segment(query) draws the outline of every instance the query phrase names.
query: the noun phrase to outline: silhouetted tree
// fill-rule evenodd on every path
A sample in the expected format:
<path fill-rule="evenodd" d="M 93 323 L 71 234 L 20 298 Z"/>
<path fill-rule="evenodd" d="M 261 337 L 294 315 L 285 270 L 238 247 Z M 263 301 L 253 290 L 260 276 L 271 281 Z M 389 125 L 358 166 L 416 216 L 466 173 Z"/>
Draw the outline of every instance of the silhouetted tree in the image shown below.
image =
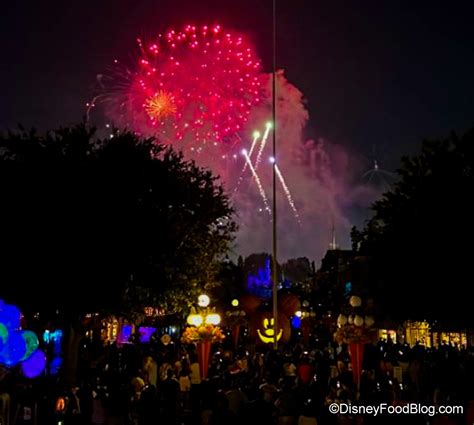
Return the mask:
<path fill-rule="evenodd" d="M 353 231 L 353 242 L 359 253 L 371 255 L 376 266 L 376 276 L 378 287 L 378 298 L 389 313 L 400 318 L 439 319 L 459 324 L 472 323 L 472 319 L 468 313 L 472 307 L 469 287 L 473 274 L 471 246 L 474 234 L 474 208 L 470 198 L 474 185 L 474 131 L 470 131 L 460 138 L 454 134 L 443 140 L 424 141 L 420 155 L 404 157 L 399 172 L 400 178 L 391 191 L 373 205 L 374 215 L 362 232 Z"/>
<path fill-rule="evenodd" d="M 99 140 L 92 129 L 81 125 L 40 135 L 22 130 L 0 136 L 0 191 L 2 234 L 0 241 L 0 275 L 3 295 L 22 304 L 37 308 L 47 306 L 74 314 L 105 307 L 115 309 L 122 305 L 122 295 L 126 290 L 128 307 L 138 309 L 145 305 L 156 305 L 178 312 L 186 308 L 203 286 L 216 284 L 220 261 L 228 250 L 235 228 L 228 199 L 210 171 L 199 168 L 194 162 L 185 161 L 182 155 L 149 139 L 142 139 L 129 132 L 115 132 L 111 139 Z"/>

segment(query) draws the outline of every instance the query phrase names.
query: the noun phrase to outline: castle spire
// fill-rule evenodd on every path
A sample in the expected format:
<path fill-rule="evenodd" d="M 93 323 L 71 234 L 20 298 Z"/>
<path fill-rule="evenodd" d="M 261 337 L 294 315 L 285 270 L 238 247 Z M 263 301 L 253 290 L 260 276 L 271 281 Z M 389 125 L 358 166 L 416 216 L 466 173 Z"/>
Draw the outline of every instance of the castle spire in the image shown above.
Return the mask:
<path fill-rule="evenodd" d="M 332 216 L 332 239 L 330 244 L 329 245 L 329 249 L 332 250 L 337 250 L 338 248 L 336 241 L 336 236 L 335 225 L 334 216 Z"/>

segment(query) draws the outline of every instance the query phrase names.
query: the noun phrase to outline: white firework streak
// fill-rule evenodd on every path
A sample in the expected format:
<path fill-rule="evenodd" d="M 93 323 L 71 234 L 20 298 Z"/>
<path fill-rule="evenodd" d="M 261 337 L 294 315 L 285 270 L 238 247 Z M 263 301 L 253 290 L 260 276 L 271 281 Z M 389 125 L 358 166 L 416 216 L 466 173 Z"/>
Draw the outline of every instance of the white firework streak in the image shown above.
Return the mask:
<path fill-rule="evenodd" d="M 301 227 L 301 223 L 299 215 L 291 195 L 291 193 L 279 168 L 277 164 L 274 164 L 275 168 L 275 170 L 280 181 L 287 198 L 288 202 L 290 206 L 293 211 L 295 218 Z"/>
<path fill-rule="evenodd" d="M 245 172 L 248 165 L 248 162 L 246 161 L 242 170 L 241 171 L 240 175 L 235 188 L 234 191 L 235 193 L 238 189 L 243 179 L 243 176 Z M 260 136 L 260 133 L 256 133 L 254 136 L 251 146 L 248 156 L 251 157 L 254 149 Z"/>
<path fill-rule="evenodd" d="M 251 162 L 250 158 L 247 152 L 245 151 L 244 150 L 243 154 L 250 169 L 255 179 L 257 185 L 264 204 L 266 209 L 269 213 L 271 216 L 271 210 L 269 206 L 268 200 L 262 185 L 259 177 L 254 167 Z"/>
<path fill-rule="evenodd" d="M 261 157 L 266 144 L 271 127 L 270 125 L 267 125 L 263 136 L 261 141 L 260 146 L 254 166 L 255 168 L 256 171 L 261 161 Z"/>

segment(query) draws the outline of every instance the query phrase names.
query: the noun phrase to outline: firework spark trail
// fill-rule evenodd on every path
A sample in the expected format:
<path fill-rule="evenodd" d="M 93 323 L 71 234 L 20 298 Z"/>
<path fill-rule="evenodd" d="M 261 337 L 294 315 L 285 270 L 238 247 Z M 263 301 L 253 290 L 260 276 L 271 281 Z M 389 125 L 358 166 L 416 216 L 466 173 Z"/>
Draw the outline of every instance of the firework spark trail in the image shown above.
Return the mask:
<path fill-rule="evenodd" d="M 249 158 L 251 158 L 254 149 L 260 136 L 260 134 L 257 130 L 254 134 L 254 136 L 249 153 L 248 154 Z M 242 169 L 234 191 L 234 193 L 238 190 L 243 179 L 243 176 L 246 170 L 248 165 L 247 161 L 246 161 Z"/>
<path fill-rule="evenodd" d="M 255 179 L 257 185 L 264 204 L 266 209 L 271 216 L 271 209 L 270 209 L 268 200 L 262 185 L 259 177 L 254 167 L 251 162 L 248 152 L 244 149 L 242 152 L 250 169 Z"/>
<path fill-rule="evenodd" d="M 261 141 L 260 146 L 255 163 L 254 167 L 256 171 L 261 161 L 261 157 L 266 144 L 271 127 L 272 127 L 270 123 L 267 123 L 265 131 Z"/>
<path fill-rule="evenodd" d="M 301 223 L 299 215 L 291 195 L 291 193 L 281 172 L 277 164 L 275 164 L 275 170 L 280 181 L 287 198 L 288 202 L 290 206 L 293 211 L 295 218 L 301 227 Z"/>

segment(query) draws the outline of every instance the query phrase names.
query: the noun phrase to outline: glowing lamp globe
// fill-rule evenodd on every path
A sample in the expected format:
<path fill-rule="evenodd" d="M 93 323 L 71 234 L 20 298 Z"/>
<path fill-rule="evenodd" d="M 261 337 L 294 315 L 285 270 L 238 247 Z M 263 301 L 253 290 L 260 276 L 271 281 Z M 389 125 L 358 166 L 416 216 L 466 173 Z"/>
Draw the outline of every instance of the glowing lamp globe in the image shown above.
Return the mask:
<path fill-rule="evenodd" d="M 365 321 L 366 326 L 369 327 L 373 326 L 375 321 L 374 322 L 374 318 L 371 316 L 366 316 Z"/>
<path fill-rule="evenodd" d="M 354 319 L 354 324 L 359 327 L 360 327 L 364 324 L 364 320 L 361 316 L 357 315 L 356 315 Z"/>
<path fill-rule="evenodd" d="M 237 307 L 239 306 L 239 302 L 238 299 L 233 299 L 231 303 L 231 304 L 233 307 Z"/>
<path fill-rule="evenodd" d="M 351 296 L 349 300 L 349 304 L 353 307 L 360 307 L 362 303 L 362 301 L 360 297 L 356 296 Z"/>
<path fill-rule="evenodd" d="M 337 323 L 339 326 L 343 326 L 346 325 L 347 321 L 348 320 L 346 316 L 342 314 L 340 314 L 337 319 Z"/>
<path fill-rule="evenodd" d="M 299 318 L 303 317 L 302 316 L 302 312 L 298 310 L 298 311 L 295 312 L 295 316 Z"/>
<path fill-rule="evenodd" d="M 42 350 L 38 349 L 31 356 L 31 357 L 21 363 L 21 368 L 24 375 L 28 378 L 36 378 L 42 373 L 45 368 L 46 364 L 46 358 L 45 354 Z"/>
<path fill-rule="evenodd" d="M 198 297 L 198 303 L 199 307 L 205 307 L 209 306 L 210 302 L 210 299 L 208 295 L 203 294 Z"/>
<path fill-rule="evenodd" d="M 195 327 L 201 326 L 203 322 L 203 318 L 201 315 L 197 314 L 190 314 L 187 318 L 187 323 L 192 326 L 197 326 Z"/>
<path fill-rule="evenodd" d="M 211 325 L 217 325 L 220 323 L 221 319 L 219 314 L 214 313 L 206 316 L 205 321 L 206 324 Z"/>

